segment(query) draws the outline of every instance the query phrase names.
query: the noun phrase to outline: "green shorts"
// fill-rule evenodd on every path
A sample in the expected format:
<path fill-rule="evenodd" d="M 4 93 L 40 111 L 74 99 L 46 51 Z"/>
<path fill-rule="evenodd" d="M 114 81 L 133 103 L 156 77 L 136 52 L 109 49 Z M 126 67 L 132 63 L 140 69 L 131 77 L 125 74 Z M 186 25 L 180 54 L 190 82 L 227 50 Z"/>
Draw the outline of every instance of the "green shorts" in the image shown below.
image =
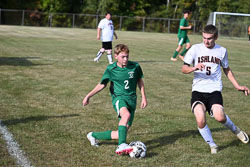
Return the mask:
<path fill-rule="evenodd" d="M 178 45 L 182 46 L 183 44 L 190 43 L 190 41 L 188 37 L 188 36 L 184 37 L 177 37 L 179 38 Z"/>
<path fill-rule="evenodd" d="M 134 114 L 136 109 L 136 97 L 135 99 L 131 99 L 118 97 L 116 99 L 115 97 L 112 101 L 113 108 L 114 108 L 116 112 L 119 119 L 119 120 L 121 119 L 120 114 L 120 110 L 122 107 L 126 107 L 129 110 L 130 114 L 130 120 L 128 121 L 128 125 L 131 126 L 134 118 Z"/>

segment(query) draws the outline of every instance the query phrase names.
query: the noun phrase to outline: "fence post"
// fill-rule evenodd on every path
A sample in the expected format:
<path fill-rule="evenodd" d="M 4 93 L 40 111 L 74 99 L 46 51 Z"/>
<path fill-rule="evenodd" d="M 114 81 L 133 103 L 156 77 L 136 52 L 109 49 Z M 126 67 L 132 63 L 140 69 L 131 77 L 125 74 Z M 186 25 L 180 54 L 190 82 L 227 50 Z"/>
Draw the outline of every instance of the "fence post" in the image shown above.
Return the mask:
<path fill-rule="evenodd" d="M 171 27 L 170 23 L 170 19 L 168 19 L 168 33 L 170 33 L 170 27 Z"/>
<path fill-rule="evenodd" d="M 122 26 L 122 16 L 120 16 L 120 25 L 119 29 L 121 32 Z"/>
<path fill-rule="evenodd" d="M 248 25 L 246 23 L 246 37 L 248 37 Z M 1 21 L 0 23 L 1 25 Z"/>
<path fill-rule="evenodd" d="M 53 18 L 52 14 L 49 14 L 48 20 L 49 26 L 50 27 L 52 27 L 52 16 Z"/>
<path fill-rule="evenodd" d="M 144 32 L 145 26 L 145 17 L 143 17 L 143 23 L 142 28 L 142 32 Z"/>
<path fill-rule="evenodd" d="M 72 18 L 73 16 L 72 21 L 72 28 L 74 28 L 75 20 L 75 14 L 73 14 Z"/>
<path fill-rule="evenodd" d="M 98 27 L 98 23 L 99 23 L 98 19 L 98 15 L 96 15 L 96 29 Z"/>
<path fill-rule="evenodd" d="M 193 24 L 193 35 L 195 33 L 196 21 L 194 19 Z"/>
<path fill-rule="evenodd" d="M 23 27 L 24 23 L 24 10 L 22 10 L 22 22 L 21 24 Z"/>
<path fill-rule="evenodd" d="M 163 19 L 164 22 L 163 27 L 163 32 L 165 32 L 166 25 L 166 21 L 167 20 Z"/>
<path fill-rule="evenodd" d="M 218 22 L 218 34 L 220 35 L 221 34 L 220 31 L 221 31 L 220 22 Z"/>
<path fill-rule="evenodd" d="M 1 24 L 1 7 L 0 9 L 0 26 Z"/>
<path fill-rule="evenodd" d="M 50 13 L 48 16 L 48 27 L 50 27 Z"/>

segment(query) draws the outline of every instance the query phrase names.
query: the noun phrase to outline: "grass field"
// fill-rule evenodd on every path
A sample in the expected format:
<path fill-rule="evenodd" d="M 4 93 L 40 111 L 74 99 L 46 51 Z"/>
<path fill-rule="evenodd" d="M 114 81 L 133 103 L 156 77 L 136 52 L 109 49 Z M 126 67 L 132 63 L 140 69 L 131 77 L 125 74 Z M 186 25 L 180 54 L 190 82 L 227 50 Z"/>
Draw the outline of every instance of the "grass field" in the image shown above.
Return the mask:
<path fill-rule="evenodd" d="M 139 140 L 145 143 L 148 150 L 146 159 L 132 159 L 127 156 L 119 156 L 115 154 L 118 141 L 103 141 L 98 149 L 90 146 L 89 142 L 86 138 L 86 134 L 91 131 L 116 130 L 118 123 L 107 88 L 92 98 L 89 105 L 84 108 L 82 106 L 82 99 L 99 82 L 107 64 L 106 56 L 102 56 L 100 64 L 94 63 L 93 60 L 102 43 L 96 40 L 96 30 L 57 28 L 48 28 L 5 26 L 0 26 L 0 118 L 2 125 L 6 127 L 34 167 L 42 167 L 111 166 L 175 166 L 179 167 L 186 166 L 218 166 L 222 167 L 241 166 L 250 166 L 250 145 L 241 143 L 231 132 L 212 118 L 208 117 L 208 124 L 211 129 L 215 141 L 220 148 L 219 154 L 211 155 L 209 148 L 198 133 L 194 117 L 190 110 L 190 104 L 191 86 L 193 75 L 185 75 L 181 73 L 182 61 L 171 62 L 170 59 L 177 45 L 177 39 L 176 34 L 130 32 L 117 32 L 119 38 L 113 44 L 123 43 L 128 45 L 130 49 L 130 60 L 139 62 L 144 72 L 144 80 L 149 104 L 147 108 L 142 110 L 138 107 L 133 125 L 128 134 L 128 142 Z M 246 39 L 238 39 L 221 38 L 216 42 L 228 48 L 230 65 L 240 84 L 250 86 L 250 46 Z M 234 89 L 230 82 L 223 75 L 224 87 L 223 94 L 225 111 L 237 125 L 250 134 L 250 99 Z M 0 166 L 8 167 L 16 165 L 16 160 L 7 152 L 7 145 L 4 139 L 0 137 Z M 201 35 L 190 35 L 189 37 L 192 43 L 201 43 Z M 140 96 L 138 96 L 138 106 L 140 103 Z"/>

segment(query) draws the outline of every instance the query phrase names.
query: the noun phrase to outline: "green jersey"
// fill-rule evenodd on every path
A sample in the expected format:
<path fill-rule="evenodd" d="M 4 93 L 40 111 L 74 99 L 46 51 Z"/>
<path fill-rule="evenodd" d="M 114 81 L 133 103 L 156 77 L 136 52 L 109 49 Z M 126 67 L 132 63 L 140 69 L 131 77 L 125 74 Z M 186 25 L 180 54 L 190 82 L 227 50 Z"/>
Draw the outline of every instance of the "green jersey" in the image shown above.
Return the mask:
<path fill-rule="evenodd" d="M 110 87 L 110 92 L 113 100 L 116 97 L 121 96 L 130 97 L 128 96 L 135 98 L 136 96 L 136 91 L 138 79 L 143 78 L 143 73 L 140 66 L 137 62 L 128 61 L 128 63 L 126 67 L 124 68 L 119 67 L 116 62 L 110 65 L 108 65 L 103 75 L 101 80 L 101 84 L 106 84 L 110 81 L 111 82 Z"/>
<path fill-rule="evenodd" d="M 188 21 L 184 18 L 183 17 L 180 21 L 180 23 L 178 31 L 178 36 L 179 38 L 183 38 L 187 36 L 187 31 L 189 30 L 185 29 L 184 30 L 179 28 L 182 26 L 185 27 L 188 27 Z"/>

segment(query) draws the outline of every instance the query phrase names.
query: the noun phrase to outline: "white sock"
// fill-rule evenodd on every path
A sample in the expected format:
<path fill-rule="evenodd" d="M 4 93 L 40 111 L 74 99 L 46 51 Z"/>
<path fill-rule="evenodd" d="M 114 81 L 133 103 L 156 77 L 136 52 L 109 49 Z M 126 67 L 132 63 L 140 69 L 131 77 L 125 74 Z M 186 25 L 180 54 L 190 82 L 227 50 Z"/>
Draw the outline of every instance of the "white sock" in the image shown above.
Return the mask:
<path fill-rule="evenodd" d="M 223 125 L 228 128 L 234 133 L 235 133 L 237 129 L 235 125 L 230 119 L 228 115 L 226 115 L 226 121 Z"/>
<path fill-rule="evenodd" d="M 99 51 L 96 56 L 97 59 L 99 60 L 103 53 L 104 52 Z"/>
<path fill-rule="evenodd" d="M 216 146 L 216 145 L 213 140 L 211 132 L 207 125 L 202 129 L 198 128 L 199 131 L 201 135 L 207 144 L 209 144 L 210 147 L 215 146 Z"/>
<path fill-rule="evenodd" d="M 108 61 L 111 62 L 112 62 L 112 54 L 107 54 Z"/>

